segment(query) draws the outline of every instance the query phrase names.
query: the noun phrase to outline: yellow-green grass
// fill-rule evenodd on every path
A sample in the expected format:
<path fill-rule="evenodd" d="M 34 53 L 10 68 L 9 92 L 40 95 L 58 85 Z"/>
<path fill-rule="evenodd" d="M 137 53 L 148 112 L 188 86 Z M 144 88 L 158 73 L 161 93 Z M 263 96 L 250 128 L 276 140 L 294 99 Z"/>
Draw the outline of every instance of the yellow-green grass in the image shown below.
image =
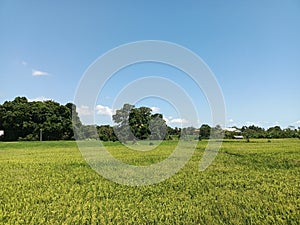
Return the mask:
<path fill-rule="evenodd" d="M 177 173 L 169 179 L 155 185 L 134 187 L 121 185 L 105 179 L 92 170 L 82 157 L 75 142 L 28 142 L 0 143 L 0 224 L 300 224 L 300 139 L 272 139 L 270 143 L 264 139 L 253 139 L 248 143 L 243 140 L 225 140 L 219 153 L 211 165 L 203 172 L 198 172 L 198 166 L 207 142 L 201 140 L 190 161 Z M 152 151 L 140 152 L 130 150 L 118 143 L 105 143 L 107 149 L 117 158 L 134 165 L 147 165 L 165 159 L 173 150 L 177 143 L 176 141 L 165 141 L 156 149 Z"/>

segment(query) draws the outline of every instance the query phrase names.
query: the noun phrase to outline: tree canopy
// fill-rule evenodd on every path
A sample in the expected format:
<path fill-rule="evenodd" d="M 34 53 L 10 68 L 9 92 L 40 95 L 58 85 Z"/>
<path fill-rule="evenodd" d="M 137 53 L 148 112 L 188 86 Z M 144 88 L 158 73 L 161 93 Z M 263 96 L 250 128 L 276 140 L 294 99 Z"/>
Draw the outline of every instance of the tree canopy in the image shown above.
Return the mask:
<path fill-rule="evenodd" d="M 214 127 L 204 124 L 199 128 L 190 127 L 180 128 L 167 126 L 162 114 L 158 113 L 153 114 L 151 108 L 147 107 L 141 107 L 137 108 L 133 105 L 129 104 L 124 104 L 122 108 L 117 110 L 112 117 L 116 124 L 115 126 L 105 125 L 83 125 L 76 111 L 76 105 L 69 103 L 62 105 L 54 101 L 47 101 L 41 102 L 37 101 L 31 102 L 24 97 L 17 97 L 12 101 L 7 101 L 0 105 L 0 129 L 5 134 L 0 136 L 0 140 L 8 141 L 27 140 L 39 140 L 42 133 L 42 140 L 60 140 L 83 139 L 99 139 L 103 141 L 122 141 L 120 142 L 143 140 L 159 140 L 175 138 L 182 136 L 186 139 L 189 135 L 192 136 L 199 135 L 199 140 L 210 138 L 211 135 L 216 138 L 221 137 L 225 134 L 225 138 L 233 138 L 237 133 L 226 130 L 225 131 L 219 126 Z M 243 136 L 248 139 L 251 138 L 300 138 L 300 128 L 290 127 L 283 129 L 279 126 L 271 127 L 267 129 L 252 125 L 253 126 L 244 126 L 239 129 L 236 126 L 235 129 L 239 131 L 238 135 Z"/>
<path fill-rule="evenodd" d="M 135 141 L 138 140 L 143 140 L 147 139 L 154 140 L 162 140 L 166 138 L 167 132 L 167 127 L 166 122 L 163 118 L 163 115 L 158 113 L 152 115 L 152 109 L 147 107 L 141 107 L 137 108 L 133 105 L 128 104 L 124 104 L 122 108 L 116 111 L 115 115 L 113 115 L 113 121 L 118 124 L 114 128 L 115 133 L 118 138 L 121 142 L 125 142 L 129 140 Z"/>
<path fill-rule="evenodd" d="M 24 97 L 18 97 L 11 101 L 7 101 L 0 105 L 0 130 L 4 130 L 5 132 L 3 139 L 8 141 L 23 140 L 38 140 L 41 131 L 43 140 L 65 140 L 72 139 L 74 135 L 72 125 L 71 109 L 72 105 L 68 104 L 65 106 L 53 101 L 37 102 L 30 102 Z"/>

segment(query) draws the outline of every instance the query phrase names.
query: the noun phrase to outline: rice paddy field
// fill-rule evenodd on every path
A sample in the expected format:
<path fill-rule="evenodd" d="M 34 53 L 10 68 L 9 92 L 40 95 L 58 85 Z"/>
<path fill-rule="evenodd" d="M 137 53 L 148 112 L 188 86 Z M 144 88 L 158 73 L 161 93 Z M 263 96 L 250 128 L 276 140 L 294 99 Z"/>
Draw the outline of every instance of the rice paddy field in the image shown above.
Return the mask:
<path fill-rule="evenodd" d="M 300 139 L 273 139 L 269 141 L 264 139 L 256 140 L 252 139 L 249 143 L 243 140 L 225 140 L 219 153 L 208 169 L 202 172 L 198 171 L 199 162 L 204 151 L 207 141 L 200 141 L 192 158 L 181 170 L 170 178 L 160 183 L 148 186 L 142 186 L 132 187 L 118 184 L 104 178 L 98 174 L 86 163 L 77 147 L 76 142 L 68 141 L 46 142 L 26 142 L 0 143 L 0 224 L 292 224 L 300 224 Z M 107 148 L 114 156 L 125 162 L 137 165 L 146 165 L 161 161 L 173 151 L 177 143 L 176 141 L 164 141 L 156 150 L 144 152 L 135 152 L 127 149 L 122 144 L 109 142 L 105 144 Z"/>

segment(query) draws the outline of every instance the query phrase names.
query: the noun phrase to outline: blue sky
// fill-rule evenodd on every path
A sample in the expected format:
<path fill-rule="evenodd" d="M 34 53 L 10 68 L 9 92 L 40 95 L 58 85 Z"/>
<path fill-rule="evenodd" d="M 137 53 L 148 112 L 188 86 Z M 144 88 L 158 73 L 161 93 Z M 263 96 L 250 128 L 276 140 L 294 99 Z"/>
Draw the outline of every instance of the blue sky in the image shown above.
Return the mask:
<path fill-rule="evenodd" d="M 90 64 L 99 57 L 111 49 L 130 42 L 145 40 L 160 40 L 172 42 L 186 47 L 201 57 L 214 73 L 222 90 L 225 101 L 227 126 L 257 125 L 265 127 L 276 125 L 284 127 L 291 125 L 300 126 L 300 2 L 296 0 L 275 1 L 153 1 L 31 1 L 1 0 L 0 5 L 0 103 L 13 99 L 17 96 L 25 96 L 30 99 L 52 99 L 63 104 L 73 101 L 75 93 L 81 78 Z M 207 102 L 204 96 L 183 73 L 163 65 L 145 64 L 128 67 L 116 74 L 105 87 L 99 96 L 96 108 L 96 123 L 101 124 L 111 123 L 109 115 L 113 112 L 112 105 L 116 94 L 127 84 L 142 76 L 153 75 L 165 77 L 179 83 L 190 95 L 200 113 L 200 123 L 210 123 L 211 119 Z M 175 126 L 180 122 L 188 121 L 189 118 L 179 118 L 174 107 L 160 99 L 147 98 L 136 104 L 152 107 L 164 114 L 170 125 Z M 80 106 L 81 114 L 89 114 L 91 109 Z"/>

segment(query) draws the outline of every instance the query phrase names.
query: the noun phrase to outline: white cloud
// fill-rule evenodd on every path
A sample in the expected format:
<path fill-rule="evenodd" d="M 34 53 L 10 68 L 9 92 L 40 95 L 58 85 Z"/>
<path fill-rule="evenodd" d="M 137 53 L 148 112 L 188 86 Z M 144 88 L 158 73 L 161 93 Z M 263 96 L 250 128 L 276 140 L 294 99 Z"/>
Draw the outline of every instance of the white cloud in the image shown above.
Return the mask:
<path fill-rule="evenodd" d="M 229 119 L 230 124 L 231 123 L 235 121 L 233 119 Z"/>
<path fill-rule="evenodd" d="M 156 107 L 150 107 L 153 113 L 158 113 L 160 110 L 160 108 Z"/>
<path fill-rule="evenodd" d="M 292 123 L 291 122 L 291 126 L 298 127 L 300 126 L 300 120 L 296 121 Z"/>
<path fill-rule="evenodd" d="M 29 64 L 25 61 L 21 61 L 21 63 L 23 66 L 27 66 Z"/>
<path fill-rule="evenodd" d="M 112 109 L 107 106 L 99 105 L 97 105 L 96 108 L 96 113 L 100 115 L 103 115 L 112 116 L 114 112 Z"/>
<path fill-rule="evenodd" d="M 76 108 L 77 113 L 81 116 L 93 115 L 91 114 L 93 113 L 92 110 L 87 106 L 83 105 L 81 106 Z"/>
<path fill-rule="evenodd" d="M 52 99 L 44 97 L 45 96 L 40 96 L 32 99 L 28 99 L 29 102 L 41 101 L 42 102 L 52 100 Z"/>
<path fill-rule="evenodd" d="M 34 70 L 33 68 L 32 73 L 32 75 L 35 76 L 45 76 L 49 75 L 49 73 L 44 71 L 38 70 Z"/>
<path fill-rule="evenodd" d="M 112 116 L 114 112 L 112 109 L 107 106 L 99 105 L 98 104 L 95 108 L 95 111 L 93 110 L 88 106 L 83 105 L 79 107 L 77 107 L 77 111 L 80 116 L 86 116 L 93 115 L 94 112 L 99 115 Z"/>
<path fill-rule="evenodd" d="M 170 121 L 171 125 L 172 124 L 176 123 L 185 124 L 189 122 L 185 119 L 179 118 L 175 118 L 171 120 Z"/>
<path fill-rule="evenodd" d="M 170 122 L 170 120 L 168 118 L 164 117 L 163 118 L 166 122 L 168 125 Z"/>
<path fill-rule="evenodd" d="M 179 124 L 186 124 L 189 122 L 185 119 L 181 118 L 174 118 L 171 116 L 167 117 L 163 117 L 163 118 L 166 122 L 168 125 Z"/>

